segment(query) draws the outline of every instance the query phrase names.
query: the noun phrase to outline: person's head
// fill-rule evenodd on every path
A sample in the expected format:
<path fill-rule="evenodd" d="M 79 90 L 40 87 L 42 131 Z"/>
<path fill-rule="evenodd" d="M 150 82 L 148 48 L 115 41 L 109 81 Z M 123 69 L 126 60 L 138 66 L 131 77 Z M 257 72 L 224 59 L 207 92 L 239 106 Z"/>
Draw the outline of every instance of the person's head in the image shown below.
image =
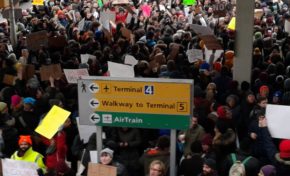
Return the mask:
<path fill-rule="evenodd" d="M 36 100 L 34 98 L 30 97 L 27 97 L 23 99 L 23 110 L 26 111 L 33 111 Z"/>
<path fill-rule="evenodd" d="M 196 128 L 198 125 L 198 114 L 194 113 L 191 119 L 191 128 Z"/>
<path fill-rule="evenodd" d="M 269 87 L 265 85 L 261 86 L 259 89 L 259 93 L 261 96 L 268 97 L 269 93 Z"/>
<path fill-rule="evenodd" d="M 213 140 L 212 136 L 208 133 L 209 134 L 205 134 L 202 138 L 201 142 L 202 144 L 202 148 L 203 152 L 208 152 L 210 148 L 212 145 Z"/>
<path fill-rule="evenodd" d="M 28 58 L 29 54 L 29 53 L 28 49 L 22 49 L 21 51 L 21 55 L 26 58 Z"/>
<path fill-rule="evenodd" d="M 158 160 L 155 160 L 151 162 L 149 170 L 149 176 L 164 176 L 166 171 L 165 165 L 162 161 Z"/>
<path fill-rule="evenodd" d="M 108 148 L 103 149 L 100 153 L 100 163 L 106 165 L 110 164 L 111 163 L 113 159 L 113 155 L 114 151 Z"/>
<path fill-rule="evenodd" d="M 217 108 L 217 112 L 218 118 L 223 119 L 230 119 L 232 118 L 232 114 L 228 106 L 220 106 Z"/>
<path fill-rule="evenodd" d="M 203 164 L 203 173 L 204 175 L 208 175 L 214 173 L 216 170 L 216 161 L 212 159 L 208 158 L 210 159 L 206 159 Z"/>
<path fill-rule="evenodd" d="M 262 108 L 266 108 L 266 106 L 268 102 L 268 101 L 267 97 L 262 96 L 258 96 L 257 98 L 257 102 L 258 106 Z"/>
<path fill-rule="evenodd" d="M 11 108 L 14 109 L 19 109 L 22 105 L 22 98 L 18 95 L 15 95 L 11 96 Z"/>
<path fill-rule="evenodd" d="M 30 136 L 28 135 L 20 135 L 19 138 L 18 142 L 19 148 L 20 150 L 24 152 L 28 150 L 32 145 L 32 141 Z"/>
<path fill-rule="evenodd" d="M 170 145 L 170 138 L 166 135 L 162 135 L 164 136 L 161 136 L 158 138 L 156 146 L 159 148 L 157 149 L 164 150 L 169 149 Z"/>
<path fill-rule="evenodd" d="M 279 155 L 281 159 L 286 160 L 288 160 L 286 161 L 290 160 L 290 140 L 288 139 L 284 139 L 280 142 L 279 147 Z"/>
<path fill-rule="evenodd" d="M 261 168 L 259 173 L 258 176 L 276 176 L 276 170 L 275 166 L 271 165 L 266 165 Z"/>
<path fill-rule="evenodd" d="M 6 103 L 4 102 L 0 102 L 0 114 L 4 114 L 8 112 L 8 108 Z"/>
<path fill-rule="evenodd" d="M 254 93 L 253 95 L 253 92 L 248 92 L 246 99 L 247 103 L 251 104 L 255 103 L 255 99 L 256 100 Z"/>

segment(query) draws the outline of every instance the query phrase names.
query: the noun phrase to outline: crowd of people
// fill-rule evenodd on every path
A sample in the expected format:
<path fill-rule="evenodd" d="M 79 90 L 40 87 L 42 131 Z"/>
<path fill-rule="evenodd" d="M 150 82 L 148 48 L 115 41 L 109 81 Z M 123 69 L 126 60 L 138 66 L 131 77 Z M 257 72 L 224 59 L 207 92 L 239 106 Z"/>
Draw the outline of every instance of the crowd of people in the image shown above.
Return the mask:
<path fill-rule="evenodd" d="M 96 133 L 91 135 L 88 143 L 83 143 L 79 136 L 76 123 L 78 108 L 77 85 L 68 83 L 64 76 L 60 77 L 50 76 L 48 81 L 41 81 L 38 69 L 43 65 L 60 64 L 62 69 L 72 69 L 87 68 L 90 76 L 109 76 L 108 61 L 124 64 L 125 55 L 131 55 L 139 61 L 134 67 L 135 77 L 145 78 L 194 79 L 194 110 L 189 129 L 178 131 L 176 147 L 177 176 L 215 176 L 219 175 L 276 176 L 290 176 L 290 139 L 274 139 L 269 132 L 265 111 L 268 103 L 279 105 L 290 105 L 290 40 L 287 20 L 290 16 L 287 2 L 280 0 L 255 0 L 255 8 L 262 10 L 262 16 L 255 16 L 254 23 L 252 68 L 251 81 L 237 82 L 232 76 L 235 52 L 235 31 L 228 29 L 228 25 L 236 13 L 235 0 L 198 0 L 194 3 L 185 5 L 184 1 L 176 0 L 169 4 L 164 1 L 131 1 L 49 0 L 40 5 L 22 11 L 22 17 L 17 20 L 17 44 L 11 48 L 9 38 L 10 32 L 9 21 L 0 22 L 0 91 L 0 151 L 1 157 L 37 163 L 39 175 L 87 175 L 91 149 L 96 151 Z M 162 176 L 169 175 L 170 147 L 169 129 L 143 129 L 122 127 L 118 128 L 104 127 L 105 136 L 103 140 L 104 148 L 100 153 L 100 164 L 116 166 L 118 176 Z M 54 104 L 71 112 L 69 117 L 52 139 L 48 140 L 34 131 Z M 207 44 L 191 29 L 191 24 L 207 26 L 216 37 L 224 53 L 214 57 L 215 49 L 208 60 L 204 56 L 191 63 L 186 51 L 193 49 L 205 50 Z M 52 47 L 43 44 L 36 49 L 31 49 L 27 41 L 29 35 L 40 31 L 47 31 L 47 37 L 64 37 L 66 42 L 64 46 Z M 226 11 L 225 16 L 216 16 L 213 6 L 217 3 L 227 3 L 232 5 Z M 115 21 L 110 21 L 109 30 L 100 18 L 103 11 L 108 11 L 115 14 Z M 27 79 L 23 72 L 25 65 L 34 65 L 36 72 L 31 78 Z M 81 54 L 89 54 L 96 57 L 81 64 Z M 13 84 L 8 84 L 5 80 L 8 74 L 14 76 Z M 123 33 L 123 29 L 132 31 L 129 37 Z M 84 166 L 82 170 L 78 166 L 78 160 Z M 84 20 L 84 25 L 80 27 L 81 20 Z"/>

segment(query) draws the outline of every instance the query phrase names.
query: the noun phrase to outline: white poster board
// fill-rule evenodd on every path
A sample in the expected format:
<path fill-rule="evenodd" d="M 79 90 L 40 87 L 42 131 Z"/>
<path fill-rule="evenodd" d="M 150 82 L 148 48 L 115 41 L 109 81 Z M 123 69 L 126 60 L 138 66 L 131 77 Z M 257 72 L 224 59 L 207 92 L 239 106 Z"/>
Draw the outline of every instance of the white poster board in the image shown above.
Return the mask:
<path fill-rule="evenodd" d="M 85 23 L 85 18 L 83 18 L 80 22 L 79 20 L 78 27 L 78 31 L 82 31 L 84 27 Z"/>
<path fill-rule="evenodd" d="M 8 159 L 2 159 L 2 172 L 3 176 L 38 176 L 38 175 L 37 171 L 38 167 L 36 164 L 36 163 L 20 161 L 16 160 Z"/>
<path fill-rule="evenodd" d="M 199 59 L 203 59 L 203 51 L 199 49 L 188 49 L 186 53 L 188 57 L 188 61 L 191 63 L 195 62 Z"/>
<path fill-rule="evenodd" d="M 65 75 L 68 82 L 69 83 L 77 83 L 78 78 L 79 79 L 81 79 L 82 76 L 89 76 L 88 70 L 85 68 L 83 69 L 63 69 L 63 71 Z"/>
<path fill-rule="evenodd" d="M 86 143 L 88 142 L 91 135 L 95 132 L 96 132 L 96 127 L 94 126 L 84 125 L 80 125 L 79 121 L 79 117 L 76 118 L 78 130 L 79 131 L 80 139 L 84 142 L 82 143 Z"/>
<path fill-rule="evenodd" d="M 95 60 L 96 58 L 96 56 L 88 54 L 81 54 L 81 63 L 87 63 L 89 59 L 91 59 Z"/>
<path fill-rule="evenodd" d="M 100 17 L 99 21 L 103 26 L 103 27 L 109 31 L 110 31 L 110 21 L 115 22 L 116 14 L 113 12 L 109 10 L 105 10 L 107 11 L 101 11 L 100 13 Z"/>
<path fill-rule="evenodd" d="M 204 47 L 205 51 L 204 49 L 205 53 L 205 59 L 208 64 L 209 62 L 209 60 L 212 53 L 212 50 L 209 50 L 205 47 L 207 46 Z M 214 62 L 219 58 L 224 51 L 225 50 L 216 50 L 214 57 Z"/>
<path fill-rule="evenodd" d="M 128 55 L 125 56 L 125 60 L 124 63 L 130 65 L 134 66 L 138 63 L 138 59 L 137 61 L 134 56 L 128 54 Z"/>
<path fill-rule="evenodd" d="M 91 151 L 90 152 L 90 159 L 91 163 L 98 163 L 98 159 L 97 154 L 99 153 L 95 150 Z"/>
<path fill-rule="evenodd" d="M 268 104 L 266 108 L 266 115 L 268 127 L 270 133 L 273 138 L 288 139 L 290 139 L 290 130 L 289 126 L 290 122 L 290 118 L 289 113 L 290 115 L 290 110 L 289 106 L 277 105 Z"/>
<path fill-rule="evenodd" d="M 108 65 L 108 70 L 110 74 L 110 77 L 128 77 L 132 78 L 136 76 L 134 74 L 134 70 L 133 66 L 111 62 L 109 60 Z"/>
<path fill-rule="evenodd" d="M 285 20 L 285 23 L 284 28 L 285 32 L 289 33 L 288 34 L 289 37 L 290 35 L 290 22 L 287 20 Z"/>

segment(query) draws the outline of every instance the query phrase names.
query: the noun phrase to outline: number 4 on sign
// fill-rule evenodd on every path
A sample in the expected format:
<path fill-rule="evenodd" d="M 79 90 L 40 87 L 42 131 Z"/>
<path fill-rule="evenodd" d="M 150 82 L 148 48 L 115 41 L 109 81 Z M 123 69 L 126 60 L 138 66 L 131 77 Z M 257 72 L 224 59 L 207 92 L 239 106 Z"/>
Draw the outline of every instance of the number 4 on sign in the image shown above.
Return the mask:
<path fill-rule="evenodd" d="M 152 85 L 148 86 L 147 84 L 144 88 L 144 91 L 145 95 L 153 95 L 154 93 L 154 86 L 150 86 Z"/>

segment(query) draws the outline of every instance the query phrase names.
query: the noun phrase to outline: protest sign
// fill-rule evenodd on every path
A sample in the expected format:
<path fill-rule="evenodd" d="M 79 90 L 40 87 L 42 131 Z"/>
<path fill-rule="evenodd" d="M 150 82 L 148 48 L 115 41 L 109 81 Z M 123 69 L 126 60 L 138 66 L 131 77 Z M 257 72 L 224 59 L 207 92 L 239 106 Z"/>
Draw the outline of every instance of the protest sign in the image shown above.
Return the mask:
<path fill-rule="evenodd" d="M 37 164 L 33 162 L 28 162 L 16 160 L 8 159 L 3 159 L 1 160 L 2 166 L 2 175 L 5 176 L 38 176 L 37 170 L 38 168 Z"/>
<path fill-rule="evenodd" d="M 88 176 L 116 176 L 117 174 L 117 168 L 113 166 L 106 165 L 94 163 L 89 163 L 88 170 Z"/>
<path fill-rule="evenodd" d="M 233 30 L 235 30 L 236 24 L 236 18 L 234 17 L 233 16 L 229 24 L 228 25 L 228 29 Z"/>
<path fill-rule="evenodd" d="M 261 19 L 261 18 L 263 15 L 264 14 L 263 9 L 255 9 L 254 13 L 254 17 L 257 19 Z"/>
<path fill-rule="evenodd" d="M 71 113 L 72 112 L 70 112 L 59 107 L 55 105 L 54 105 L 47 114 L 44 118 L 40 124 L 35 130 L 35 131 L 48 139 L 51 139 L 58 131 L 60 127 L 64 123 Z"/>
<path fill-rule="evenodd" d="M 52 37 L 49 37 L 48 40 L 48 44 L 49 48 L 54 49 L 59 49 L 63 48 L 67 45 L 67 41 L 65 37 L 66 36 L 56 36 Z"/>
<path fill-rule="evenodd" d="M 35 32 L 27 35 L 27 45 L 28 49 L 35 51 L 41 48 L 41 46 L 45 46 L 46 47 L 48 46 L 48 42 L 47 31 L 38 31 L 40 32 Z"/>
<path fill-rule="evenodd" d="M 128 54 L 128 55 L 125 56 L 124 64 L 125 62 L 125 64 L 135 66 L 138 62 L 138 60 L 135 60 L 137 59 L 133 56 Z"/>
<path fill-rule="evenodd" d="M 196 4 L 196 0 L 183 0 L 183 4 L 185 5 L 192 6 L 190 5 L 195 5 Z"/>
<path fill-rule="evenodd" d="M 13 48 L 11 44 L 7 44 L 7 48 L 9 52 L 13 52 Z"/>
<path fill-rule="evenodd" d="M 217 3 L 212 5 L 213 11 L 215 17 L 225 17 L 227 12 L 227 4 L 225 3 Z"/>
<path fill-rule="evenodd" d="M 206 49 L 213 50 L 218 50 L 222 49 L 222 46 L 221 45 L 214 35 L 204 35 L 199 37 L 204 41 L 205 45 L 208 48 Z"/>
<path fill-rule="evenodd" d="M 80 22 L 79 20 L 78 27 L 78 31 L 82 31 L 84 28 L 85 22 L 85 18 L 83 18 Z"/>
<path fill-rule="evenodd" d="M 34 76 L 35 72 L 35 66 L 31 64 L 28 64 L 20 66 L 23 68 L 21 68 L 22 70 L 22 77 L 24 80 L 28 80 Z"/>
<path fill-rule="evenodd" d="M 129 4 L 129 0 L 113 0 L 112 4 L 115 5 L 128 4 Z"/>
<path fill-rule="evenodd" d="M 148 5 L 145 5 L 141 6 L 142 13 L 144 17 L 150 17 L 151 13 L 151 7 Z"/>
<path fill-rule="evenodd" d="M 110 21 L 115 22 L 116 14 L 113 12 L 109 10 L 105 10 L 107 11 L 101 11 L 100 13 L 100 17 L 99 21 L 103 26 L 103 27 L 109 31 L 110 31 Z"/>
<path fill-rule="evenodd" d="M 89 59 L 95 60 L 96 58 L 96 56 L 88 54 L 81 54 L 81 63 L 87 63 Z"/>
<path fill-rule="evenodd" d="M 32 5 L 36 5 L 43 6 L 44 4 L 44 0 L 33 0 Z"/>
<path fill-rule="evenodd" d="M 278 105 L 274 105 L 268 104 L 266 107 L 266 116 L 268 127 L 270 133 L 273 138 L 286 139 L 290 139 L 290 127 L 289 129 L 290 117 L 289 119 L 290 110 L 289 106 Z"/>
<path fill-rule="evenodd" d="M 79 117 L 76 118 L 78 130 L 80 137 L 80 139 L 84 142 L 82 143 L 86 143 L 88 142 L 91 135 L 95 132 L 96 132 L 96 128 L 95 126 L 87 125 L 80 125 L 79 118 Z"/>
<path fill-rule="evenodd" d="M 111 62 L 109 60 L 108 65 L 108 70 L 110 74 L 111 77 L 131 77 L 131 78 L 135 77 L 134 70 L 133 66 L 129 66 L 124 64 L 122 64 Z"/>
<path fill-rule="evenodd" d="M 210 62 L 209 59 L 210 61 L 210 56 L 211 56 L 213 52 L 214 51 L 209 49 L 205 46 L 204 50 L 205 58 L 206 62 L 209 63 Z M 214 58 L 213 62 L 214 62 L 219 58 L 220 58 L 222 54 L 224 51 L 225 50 L 215 50 Z"/>
<path fill-rule="evenodd" d="M 289 20 L 285 19 L 284 29 L 286 33 L 287 31 L 288 35 L 289 37 L 290 31 L 290 24 Z"/>
<path fill-rule="evenodd" d="M 91 149 L 90 154 L 90 159 L 91 163 L 98 163 L 98 157 L 97 156 L 98 152 L 95 150 L 92 151 Z"/>
<path fill-rule="evenodd" d="M 191 24 L 190 26 L 193 31 L 198 35 L 202 35 L 200 36 L 207 35 L 212 35 L 214 34 L 212 30 L 208 27 L 203 26 L 195 24 Z"/>
<path fill-rule="evenodd" d="M 81 79 L 82 76 L 89 76 L 88 70 L 85 68 L 83 69 L 63 69 L 63 71 L 65 75 L 68 82 L 69 83 L 77 83 L 78 78 L 79 79 Z"/>
<path fill-rule="evenodd" d="M 62 75 L 62 70 L 60 64 L 52 64 L 54 65 L 49 65 L 40 67 L 40 71 L 41 81 L 44 81 L 49 80 L 50 75 L 51 76 L 55 79 L 62 77 L 63 73 Z"/>
<path fill-rule="evenodd" d="M 186 53 L 188 58 L 188 61 L 191 63 L 195 62 L 199 59 L 203 59 L 203 54 L 202 50 L 198 49 L 188 49 Z"/>
<path fill-rule="evenodd" d="M 15 8 L 14 11 L 15 15 L 15 19 L 19 19 L 22 18 L 22 9 L 20 8 Z M 9 19 L 9 14 L 12 9 L 11 8 L 7 8 L 3 10 L 2 13 L 2 17 L 8 19 Z"/>
<path fill-rule="evenodd" d="M 3 83 L 7 85 L 13 86 L 15 82 L 16 77 L 13 75 L 5 74 L 3 79 Z"/>

